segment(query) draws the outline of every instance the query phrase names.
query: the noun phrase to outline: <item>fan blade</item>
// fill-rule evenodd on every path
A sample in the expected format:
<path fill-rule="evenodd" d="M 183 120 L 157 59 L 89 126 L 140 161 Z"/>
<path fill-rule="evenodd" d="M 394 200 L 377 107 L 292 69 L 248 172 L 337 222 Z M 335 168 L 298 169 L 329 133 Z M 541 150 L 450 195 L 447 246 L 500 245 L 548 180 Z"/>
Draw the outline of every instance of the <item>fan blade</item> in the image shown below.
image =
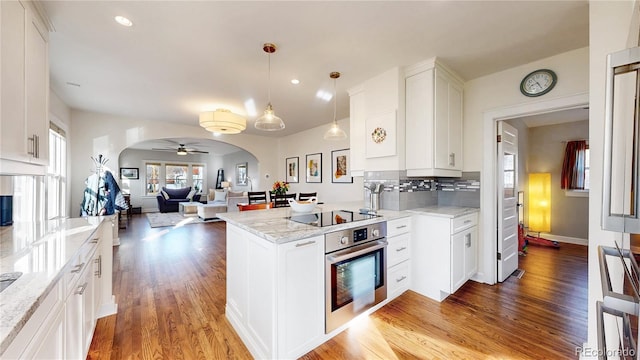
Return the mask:
<path fill-rule="evenodd" d="M 171 151 L 175 152 L 176 150 L 177 149 L 167 148 L 151 148 L 151 150 L 158 151 Z"/>
<path fill-rule="evenodd" d="M 210 152 L 205 151 L 195 150 L 187 150 L 188 152 L 193 153 L 207 154 Z"/>

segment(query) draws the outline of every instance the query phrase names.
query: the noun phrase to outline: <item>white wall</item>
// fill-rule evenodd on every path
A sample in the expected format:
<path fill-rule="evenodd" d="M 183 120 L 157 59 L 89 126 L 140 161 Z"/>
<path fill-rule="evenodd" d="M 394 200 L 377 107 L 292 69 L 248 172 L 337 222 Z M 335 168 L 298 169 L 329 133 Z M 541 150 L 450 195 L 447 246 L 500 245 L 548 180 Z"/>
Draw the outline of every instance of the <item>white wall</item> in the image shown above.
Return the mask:
<path fill-rule="evenodd" d="M 299 157 L 299 183 L 291 183 L 289 192 L 317 192 L 319 200 L 328 203 L 350 201 L 364 201 L 363 177 L 353 177 L 353 183 L 332 183 L 331 151 L 350 148 L 349 137 L 345 140 L 335 141 L 324 140 L 323 136 L 331 124 L 327 124 L 301 132 L 279 139 L 278 161 L 277 172 L 272 172 L 270 185 L 277 180 L 286 180 L 286 164 L 285 159 L 291 157 Z M 322 183 L 307 183 L 305 173 L 305 158 L 307 154 L 322 153 Z M 347 118 L 338 121 L 339 126 L 349 135 L 349 119 Z"/>
<path fill-rule="evenodd" d="M 257 159 L 252 155 L 243 150 L 235 153 L 228 154 L 224 156 L 222 166 L 225 173 L 225 177 L 231 184 L 231 189 L 236 192 L 241 191 L 267 191 L 271 189 L 271 174 L 267 172 L 260 173 Z M 246 185 L 238 185 L 237 182 L 235 170 L 236 170 L 236 164 L 247 163 L 247 172 L 250 182 Z M 268 174 L 269 178 L 266 178 Z"/>
<path fill-rule="evenodd" d="M 105 165 L 114 173 L 118 173 L 118 163 L 119 155 L 124 149 L 142 141 L 156 139 L 181 137 L 186 138 L 207 139 L 229 143 L 244 149 L 255 156 L 258 161 L 257 170 L 260 178 L 266 173 L 274 173 L 278 170 L 277 148 L 277 139 L 260 136 L 244 134 L 232 135 L 224 135 L 214 138 L 213 134 L 196 125 L 192 126 L 96 113 L 79 110 L 71 110 L 70 149 L 71 156 L 70 160 L 71 170 L 70 182 L 71 186 L 71 216 L 77 216 L 84 189 L 84 181 L 94 167 L 90 157 L 101 154 L 110 161 Z"/>
<path fill-rule="evenodd" d="M 638 45 L 638 20 L 637 1 L 608 2 L 604 1 L 590 1 L 590 45 L 589 50 L 590 68 L 589 73 L 590 89 L 589 98 L 590 106 L 589 110 L 590 124 L 589 130 L 590 138 L 591 167 L 592 177 L 589 204 L 589 251 L 588 344 L 592 348 L 597 348 L 597 330 L 595 306 L 596 301 L 602 299 L 597 249 L 599 245 L 613 246 L 614 240 L 622 241 L 622 234 L 601 230 L 602 204 L 602 177 L 598 175 L 603 173 L 603 149 L 605 86 L 606 54 Z"/>

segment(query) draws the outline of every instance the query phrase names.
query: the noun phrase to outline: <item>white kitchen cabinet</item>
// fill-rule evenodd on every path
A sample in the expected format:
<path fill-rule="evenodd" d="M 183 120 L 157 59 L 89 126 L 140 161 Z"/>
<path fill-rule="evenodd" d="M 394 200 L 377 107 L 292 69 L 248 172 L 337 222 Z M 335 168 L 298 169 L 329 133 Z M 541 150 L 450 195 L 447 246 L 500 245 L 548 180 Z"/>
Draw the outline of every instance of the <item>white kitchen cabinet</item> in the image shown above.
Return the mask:
<path fill-rule="evenodd" d="M 298 358 L 321 343 L 324 333 L 324 236 L 318 236 L 278 245 L 227 222 L 227 293 L 226 316 L 255 358 Z"/>
<path fill-rule="evenodd" d="M 350 166 L 351 176 L 364 176 L 365 164 L 365 122 L 366 118 L 364 86 L 359 86 L 349 90 L 350 100 L 350 117 L 349 121 L 350 125 L 350 133 L 349 137 L 350 143 Z"/>
<path fill-rule="evenodd" d="M 1 38 L 0 55 L 0 78 L 2 79 L 0 93 L 0 173 L 23 174 L 45 174 L 48 158 L 48 105 L 49 83 L 48 56 L 48 35 L 47 30 L 29 2 L 9 0 L 0 2 L 2 19 L 0 33 Z"/>
<path fill-rule="evenodd" d="M 388 243 L 387 250 L 387 298 L 391 300 L 397 297 L 410 288 L 411 277 L 410 276 L 410 268 L 411 250 L 410 246 L 411 240 L 411 217 L 391 220 L 387 222 L 387 239 Z"/>
<path fill-rule="evenodd" d="M 412 261 L 412 290 L 438 301 L 442 301 L 457 290 L 477 272 L 477 212 L 465 215 L 453 218 L 440 216 L 418 215 L 414 217 L 414 230 L 411 243 L 413 257 L 422 261 Z"/>
<path fill-rule="evenodd" d="M 405 75 L 406 167 L 408 176 L 432 176 L 455 177 L 461 176 L 463 166 L 462 151 L 462 135 L 463 81 L 449 69 L 434 58 L 430 60 L 405 68 Z"/>

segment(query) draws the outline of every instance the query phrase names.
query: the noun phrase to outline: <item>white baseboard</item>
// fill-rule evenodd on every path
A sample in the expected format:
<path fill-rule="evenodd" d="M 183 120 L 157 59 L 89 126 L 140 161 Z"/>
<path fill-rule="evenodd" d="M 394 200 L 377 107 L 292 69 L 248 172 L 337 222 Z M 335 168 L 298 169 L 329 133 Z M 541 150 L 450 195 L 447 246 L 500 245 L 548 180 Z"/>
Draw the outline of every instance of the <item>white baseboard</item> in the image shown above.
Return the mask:
<path fill-rule="evenodd" d="M 547 239 L 564 243 L 568 243 L 573 244 L 588 246 L 588 239 L 586 239 L 571 237 L 557 235 L 546 233 L 540 233 L 540 237 L 543 238 Z"/>

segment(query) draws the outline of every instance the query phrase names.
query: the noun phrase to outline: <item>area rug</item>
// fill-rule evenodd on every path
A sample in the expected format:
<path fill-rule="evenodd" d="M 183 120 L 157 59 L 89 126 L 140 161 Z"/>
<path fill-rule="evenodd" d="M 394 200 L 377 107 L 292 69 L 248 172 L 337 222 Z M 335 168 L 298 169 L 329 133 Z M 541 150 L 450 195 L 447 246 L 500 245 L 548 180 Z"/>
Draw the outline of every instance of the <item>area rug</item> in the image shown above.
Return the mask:
<path fill-rule="evenodd" d="M 179 213 L 146 213 L 147 218 L 152 228 L 160 227 L 175 226 L 179 226 L 191 224 L 210 222 L 215 221 L 219 221 L 219 219 L 216 219 L 204 221 L 198 216 L 184 216 Z"/>

